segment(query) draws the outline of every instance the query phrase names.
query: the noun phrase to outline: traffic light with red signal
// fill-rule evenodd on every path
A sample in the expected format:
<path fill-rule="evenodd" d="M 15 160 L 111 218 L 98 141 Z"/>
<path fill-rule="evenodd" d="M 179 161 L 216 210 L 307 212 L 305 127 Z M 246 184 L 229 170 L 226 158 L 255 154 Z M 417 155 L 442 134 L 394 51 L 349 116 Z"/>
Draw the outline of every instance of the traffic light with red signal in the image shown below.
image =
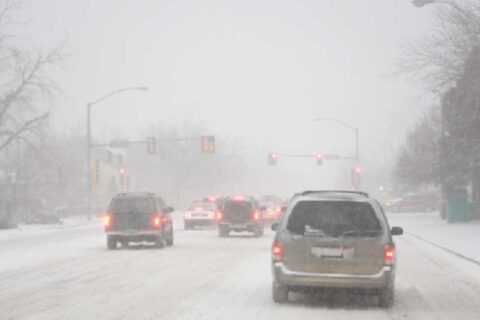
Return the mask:
<path fill-rule="evenodd" d="M 268 154 L 268 164 L 272 166 L 275 165 L 277 165 L 278 157 L 277 153 L 272 152 Z"/>

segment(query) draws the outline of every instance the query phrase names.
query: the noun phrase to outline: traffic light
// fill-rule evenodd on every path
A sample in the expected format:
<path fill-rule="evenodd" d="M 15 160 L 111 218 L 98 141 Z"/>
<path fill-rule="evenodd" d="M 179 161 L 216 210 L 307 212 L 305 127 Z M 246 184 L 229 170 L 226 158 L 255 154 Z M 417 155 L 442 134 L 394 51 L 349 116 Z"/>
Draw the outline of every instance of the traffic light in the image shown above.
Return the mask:
<path fill-rule="evenodd" d="M 202 136 L 201 141 L 201 149 L 202 153 L 214 153 L 215 151 L 215 137 L 213 136 Z"/>
<path fill-rule="evenodd" d="M 278 156 L 277 153 L 276 153 L 273 152 L 268 154 L 268 164 L 272 166 L 273 165 L 277 165 Z"/>
<path fill-rule="evenodd" d="M 315 157 L 316 159 L 316 164 L 319 166 L 323 165 L 324 158 L 323 154 L 319 153 L 318 154 L 317 153 Z"/>
<path fill-rule="evenodd" d="M 354 169 L 355 173 L 358 175 L 360 175 L 362 171 L 360 166 L 358 165 L 356 165 Z"/>
<path fill-rule="evenodd" d="M 156 138 L 154 137 L 148 137 L 146 141 L 147 145 L 147 153 L 150 154 L 155 154 L 156 152 Z"/>
<path fill-rule="evenodd" d="M 125 189 L 125 168 L 123 167 L 121 167 L 119 171 L 120 175 L 120 183 L 122 191 Z"/>

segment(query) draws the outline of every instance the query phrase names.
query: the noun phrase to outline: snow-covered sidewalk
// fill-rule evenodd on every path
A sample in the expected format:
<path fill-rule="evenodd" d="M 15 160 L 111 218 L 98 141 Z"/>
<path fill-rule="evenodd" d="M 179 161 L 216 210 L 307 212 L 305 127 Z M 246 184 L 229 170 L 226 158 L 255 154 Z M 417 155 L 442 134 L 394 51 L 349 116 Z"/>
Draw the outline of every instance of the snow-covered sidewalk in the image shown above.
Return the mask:
<path fill-rule="evenodd" d="M 440 218 L 438 213 L 395 213 L 388 216 L 391 225 L 403 227 L 406 234 L 432 244 L 458 255 L 462 256 L 480 263 L 480 252 L 479 248 L 480 240 L 480 221 L 474 221 L 467 223 L 448 223 Z"/>
<path fill-rule="evenodd" d="M 35 235 L 75 228 L 88 227 L 101 224 L 101 218 L 93 216 L 90 221 L 84 216 L 70 216 L 72 217 L 62 218 L 62 224 L 19 224 L 16 228 L 10 229 L 0 230 L 0 240 L 10 239 L 15 238 Z"/>

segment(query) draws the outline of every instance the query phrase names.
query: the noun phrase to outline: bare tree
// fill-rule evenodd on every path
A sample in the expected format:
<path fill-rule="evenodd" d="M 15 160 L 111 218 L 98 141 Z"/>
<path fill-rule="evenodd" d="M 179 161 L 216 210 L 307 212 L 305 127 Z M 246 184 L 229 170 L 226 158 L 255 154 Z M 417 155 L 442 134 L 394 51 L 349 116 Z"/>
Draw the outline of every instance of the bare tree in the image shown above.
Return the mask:
<path fill-rule="evenodd" d="M 479 45 L 480 27 L 480 1 L 457 1 L 447 0 L 434 6 L 436 22 L 427 38 L 420 39 L 419 41 L 407 43 L 398 65 L 398 72 L 416 78 L 433 91 L 442 93 L 447 89 L 453 86 L 463 73 L 465 63 L 473 48 Z"/>
<path fill-rule="evenodd" d="M 48 118 L 50 108 L 53 95 L 59 90 L 56 84 L 49 75 L 50 70 L 65 58 L 62 52 L 63 43 L 46 53 L 26 48 L 16 41 L 16 37 L 10 34 L 11 27 L 16 25 L 14 14 L 19 8 L 19 3 L 6 0 L 0 3 L 0 152 L 17 139 L 27 139 L 33 134 L 38 133 L 40 123 Z"/>

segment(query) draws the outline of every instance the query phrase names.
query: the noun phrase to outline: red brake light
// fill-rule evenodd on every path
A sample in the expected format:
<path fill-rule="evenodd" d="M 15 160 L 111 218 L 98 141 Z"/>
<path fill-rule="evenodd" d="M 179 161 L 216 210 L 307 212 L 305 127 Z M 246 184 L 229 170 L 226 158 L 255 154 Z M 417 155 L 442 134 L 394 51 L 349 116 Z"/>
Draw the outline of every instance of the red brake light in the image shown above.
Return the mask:
<path fill-rule="evenodd" d="M 162 218 L 161 216 L 156 214 L 156 215 L 153 216 L 153 218 L 152 223 L 154 227 L 159 228 L 162 224 L 163 220 L 162 222 Z"/>
<path fill-rule="evenodd" d="M 260 220 L 261 216 L 259 212 L 257 211 L 256 210 L 253 214 L 253 219 L 256 220 Z"/>
<path fill-rule="evenodd" d="M 281 243 L 278 241 L 274 241 L 273 245 L 272 246 L 272 256 L 273 260 L 278 261 L 279 261 L 282 259 L 283 253 L 283 249 Z"/>
<path fill-rule="evenodd" d="M 186 212 L 184 216 L 185 219 L 190 219 L 191 217 L 191 213 L 187 212 Z"/>
<path fill-rule="evenodd" d="M 107 228 L 109 228 L 111 226 L 112 218 L 110 214 L 106 214 L 103 219 L 104 226 Z"/>
<path fill-rule="evenodd" d="M 222 220 L 224 217 L 223 212 L 219 211 L 216 213 L 216 219 L 218 220 Z"/>
<path fill-rule="evenodd" d="M 393 261 L 394 257 L 394 249 L 392 245 L 386 245 L 384 251 L 384 261 L 386 265 L 391 265 Z"/>

